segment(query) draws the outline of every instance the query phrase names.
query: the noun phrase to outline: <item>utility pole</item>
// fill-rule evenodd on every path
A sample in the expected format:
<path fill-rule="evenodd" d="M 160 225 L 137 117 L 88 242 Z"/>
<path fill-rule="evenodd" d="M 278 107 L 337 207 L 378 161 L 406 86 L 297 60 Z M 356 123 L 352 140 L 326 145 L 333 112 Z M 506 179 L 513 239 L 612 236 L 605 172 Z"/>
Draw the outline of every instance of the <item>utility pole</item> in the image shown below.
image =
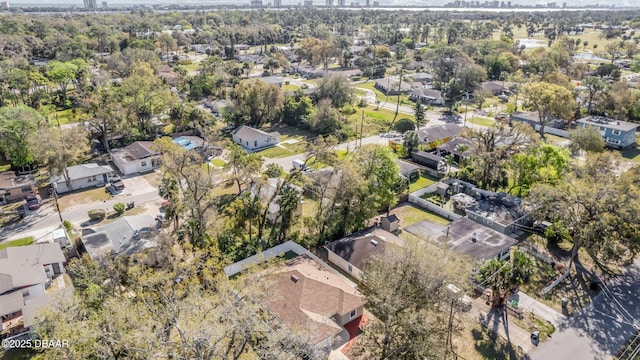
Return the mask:
<path fill-rule="evenodd" d="M 364 108 L 362 111 L 361 121 L 360 130 L 360 147 L 362 146 L 363 128 L 364 119 L 365 115 Z"/>
<path fill-rule="evenodd" d="M 52 183 L 51 182 L 54 199 L 55 207 L 60 219 L 61 223 L 65 222 L 63 220 L 59 206 L 58 196 L 57 189 L 57 184 L 53 182 Z"/>

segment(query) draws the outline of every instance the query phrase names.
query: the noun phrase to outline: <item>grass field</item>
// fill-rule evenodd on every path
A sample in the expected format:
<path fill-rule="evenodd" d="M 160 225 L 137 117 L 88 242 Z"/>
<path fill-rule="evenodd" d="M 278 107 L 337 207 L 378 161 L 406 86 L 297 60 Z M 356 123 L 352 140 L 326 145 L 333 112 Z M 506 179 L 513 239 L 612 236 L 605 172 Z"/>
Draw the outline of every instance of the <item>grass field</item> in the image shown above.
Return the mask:
<path fill-rule="evenodd" d="M 476 117 L 474 116 L 467 120 L 469 123 L 481 126 L 489 127 L 494 125 L 495 124 L 495 120 L 483 117 Z"/>
<path fill-rule="evenodd" d="M 223 160 L 219 158 L 216 158 L 211 161 L 211 164 L 216 166 L 218 167 L 222 167 L 226 165 L 226 162 Z"/>
<path fill-rule="evenodd" d="M 0 172 L 8 171 L 11 167 L 11 163 L 2 158 L 0 158 Z"/>
<path fill-rule="evenodd" d="M 393 104 L 396 104 L 398 99 L 398 95 L 386 95 L 375 87 L 375 81 L 368 81 L 368 82 L 356 85 L 356 88 L 366 89 L 374 91 L 376 95 L 376 100 Z M 410 101 L 408 95 L 401 95 L 400 104 L 405 105 L 414 106 L 415 104 L 414 102 Z"/>
<path fill-rule="evenodd" d="M 81 191 L 75 193 L 69 194 L 64 195 L 59 198 L 58 203 L 61 210 L 65 210 L 69 208 L 74 206 L 88 204 L 92 203 L 105 201 L 110 199 L 110 194 L 105 190 L 105 186 Z"/>
<path fill-rule="evenodd" d="M 0 250 L 1 250 L 8 247 L 12 247 L 23 246 L 33 244 L 34 240 L 35 239 L 31 236 L 23 238 L 22 238 L 10 241 L 0 244 Z"/>
<path fill-rule="evenodd" d="M 356 108 L 356 113 L 348 117 L 347 122 L 354 130 L 359 129 L 362 121 L 362 110 L 364 110 L 364 125 L 363 136 L 369 136 L 378 134 L 389 131 L 389 127 L 392 123 L 394 117 L 395 111 L 383 108 L 376 109 L 374 105 L 369 105 L 364 108 Z M 415 122 L 415 117 L 412 115 L 399 113 L 396 120 L 407 118 Z"/>
<path fill-rule="evenodd" d="M 395 214 L 400 218 L 403 227 L 419 222 L 423 220 L 427 220 L 437 224 L 446 225 L 450 223 L 450 221 L 435 214 L 424 210 L 420 208 L 410 204 L 405 204 L 395 208 L 390 213 Z"/>
<path fill-rule="evenodd" d="M 438 180 L 434 178 L 427 176 L 420 176 L 416 181 L 412 182 L 409 186 L 409 191 L 410 193 L 418 190 L 436 183 Z"/>
<path fill-rule="evenodd" d="M 52 121 L 54 125 L 58 125 L 57 122 L 61 125 L 80 122 L 81 121 L 86 121 L 88 117 L 84 114 L 80 113 L 77 109 L 75 113 L 74 113 L 73 109 L 67 109 L 63 110 L 58 110 L 56 113 L 57 119 L 54 117 Z"/>

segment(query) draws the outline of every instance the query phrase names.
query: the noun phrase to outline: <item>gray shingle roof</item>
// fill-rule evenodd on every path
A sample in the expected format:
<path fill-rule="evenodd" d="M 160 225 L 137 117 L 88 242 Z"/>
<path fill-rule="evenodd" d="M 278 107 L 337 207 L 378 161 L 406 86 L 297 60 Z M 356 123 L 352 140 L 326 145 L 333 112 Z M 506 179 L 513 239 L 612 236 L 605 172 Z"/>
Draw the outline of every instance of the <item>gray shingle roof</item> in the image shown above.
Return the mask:
<path fill-rule="evenodd" d="M 86 178 L 93 176 L 99 176 L 105 174 L 109 174 L 114 172 L 114 169 L 109 165 L 99 165 L 95 163 L 90 163 L 88 164 L 83 164 L 67 167 L 68 175 L 71 180 Z M 52 178 L 52 181 L 55 182 L 64 181 L 64 177 L 61 175 Z"/>
<path fill-rule="evenodd" d="M 46 282 L 47 278 L 43 269 L 43 265 L 55 263 L 66 262 L 64 255 L 61 250 L 59 244 L 55 243 L 47 243 L 14 247 L 10 247 L 0 250 L 0 294 L 4 293 L 12 289 Z"/>
<path fill-rule="evenodd" d="M 640 125 L 640 124 L 627 122 L 604 117 L 596 116 L 587 116 L 589 117 L 582 118 L 576 121 L 579 123 L 595 126 L 608 128 L 611 129 L 623 131 L 631 131 L 637 129 Z"/>
<path fill-rule="evenodd" d="M 423 129 L 418 132 L 419 140 L 423 143 L 428 143 L 434 141 L 456 136 L 459 135 L 462 130 L 460 126 L 453 124 L 443 124 L 445 125 L 436 126 Z"/>
<path fill-rule="evenodd" d="M 146 239 L 144 235 L 151 233 L 155 230 L 156 224 L 156 220 L 149 215 L 137 215 L 135 216 L 126 216 L 122 218 L 91 230 L 91 233 L 82 236 L 82 243 L 92 259 L 100 259 L 106 254 L 116 256 L 124 254 L 128 256 L 157 245 L 152 239 Z"/>
<path fill-rule="evenodd" d="M 277 132 L 268 133 L 264 131 L 250 127 L 250 126 L 243 125 L 232 131 L 232 134 L 237 136 L 241 138 L 246 141 L 253 141 L 259 137 L 264 135 L 269 136 L 279 136 L 281 135 Z"/>

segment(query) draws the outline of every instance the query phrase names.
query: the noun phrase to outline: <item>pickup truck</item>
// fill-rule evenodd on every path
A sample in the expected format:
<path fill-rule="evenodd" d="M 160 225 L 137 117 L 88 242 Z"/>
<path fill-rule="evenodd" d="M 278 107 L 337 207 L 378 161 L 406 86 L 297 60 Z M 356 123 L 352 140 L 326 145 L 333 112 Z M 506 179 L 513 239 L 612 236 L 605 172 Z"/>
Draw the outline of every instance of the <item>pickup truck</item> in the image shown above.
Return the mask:
<path fill-rule="evenodd" d="M 28 193 L 26 197 L 27 206 L 29 210 L 35 210 L 39 208 L 40 206 L 40 204 L 35 194 L 33 193 Z"/>

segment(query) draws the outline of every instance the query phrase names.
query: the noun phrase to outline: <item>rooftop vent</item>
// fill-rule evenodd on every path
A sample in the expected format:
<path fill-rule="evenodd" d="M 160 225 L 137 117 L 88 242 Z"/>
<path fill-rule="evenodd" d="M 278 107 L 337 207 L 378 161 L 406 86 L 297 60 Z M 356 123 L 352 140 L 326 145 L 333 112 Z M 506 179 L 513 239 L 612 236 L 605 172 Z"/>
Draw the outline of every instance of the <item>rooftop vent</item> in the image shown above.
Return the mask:
<path fill-rule="evenodd" d="M 474 232 L 472 235 L 472 239 L 471 237 L 472 242 L 475 242 L 473 243 L 477 242 L 477 234 Z"/>
<path fill-rule="evenodd" d="M 295 275 L 293 275 L 292 274 L 291 279 L 294 283 L 298 283 L 296 282 L 300 279 Z"/>
<path fill-rule="evenodd" d="M 378 242 L 377 241 L 372 239 L 370 242 L 373 246 L 377 246 L 378 244 Z"/>

